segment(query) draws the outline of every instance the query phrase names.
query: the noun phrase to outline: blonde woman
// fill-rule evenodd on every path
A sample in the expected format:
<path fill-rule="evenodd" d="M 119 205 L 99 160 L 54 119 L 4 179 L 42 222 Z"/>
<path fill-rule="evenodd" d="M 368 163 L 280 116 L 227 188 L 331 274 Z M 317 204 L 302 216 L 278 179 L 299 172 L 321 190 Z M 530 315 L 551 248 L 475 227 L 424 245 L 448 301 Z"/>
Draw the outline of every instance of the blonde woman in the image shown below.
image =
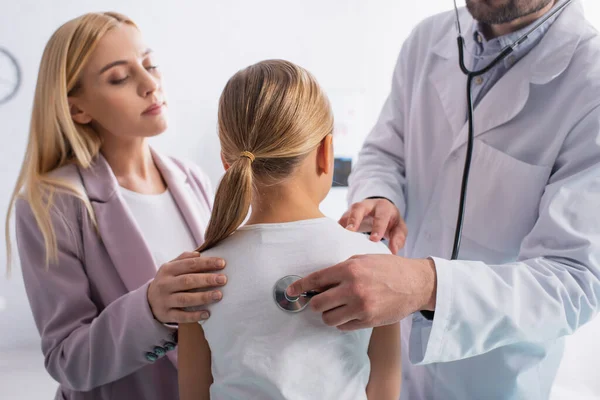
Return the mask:
<path fill-rule="evenodd" d="M 17 241 L 26 289 L 36 323 L 41 335 L 47 370 L 60 385 L 56 399 L 142 399 L 146 400 L 177 399 L 178 393 L 175 361 L 176 331 L 172 323 L 197 321 L 208 316 L 205 311 L 187 312 L 181 306 L 202 306 L 222 297 L 218 289 L 189 294 L 189 289 L 220 285 L 223 277 L 215 273 L 190 274 L 222 268 L 223 260 L 199 258 L 198 253 L 187 253 L 203 241 L 203 232 L 210 213 L 212 196 L 208 181 L 198 168 L 164 156 L 148 147 L 147 138 L 162 133 L 166 128 L 166 102 L 159 71 L 136 26 L 127 17 L 114 13 L 92 13 L 70 21 L 57 30 L 48 43 L 42 58 L 35 95 L 28 147 L 9 210 L 16 204 Z"/>
<path fill-rule="evenodd" d="M 332 115 L 328 100 L 315 80 L 307 71 L 289 62 L 275 60 L 262 62 L 240 71 L 229 80 L 220 99 L 218 122 L 222 159 L 226 172 L 218 188 L 205 242 L 199 249 L 203 255 L 224 257 L 228 264 L 228 282 L 222 302 L 211 306 L 213 317 L 202 324 L 182 324 L 179 334 L 180 399 L 273 399 L 397 400 L 400 392 L 400 337 L 398 324 L 379 328 L 346 333 L 327 325 L 335 318 L 336 310 L 324 316 L 307 309 L 298 313 L 289 313 L 278 308 L 273 298 L 273 288 L 280 278 L 290 275 L 303 276 L 361 253 L 390 254 L 383 244 L 369 241 L 364 235 L 346 230 L 320 212 L 319 205 L 330 190 L 333 175 Z M 251 207 L 252 211 L 247 224 L 240 228 Z"/>

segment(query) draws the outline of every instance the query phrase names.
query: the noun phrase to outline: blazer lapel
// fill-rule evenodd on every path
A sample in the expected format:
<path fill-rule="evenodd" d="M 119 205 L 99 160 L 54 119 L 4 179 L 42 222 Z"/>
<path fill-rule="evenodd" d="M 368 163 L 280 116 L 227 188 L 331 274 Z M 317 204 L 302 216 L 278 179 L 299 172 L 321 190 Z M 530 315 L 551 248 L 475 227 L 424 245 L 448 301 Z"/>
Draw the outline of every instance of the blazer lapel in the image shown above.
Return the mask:
<path fill-rule="evenodd" d="M 167 184 L 170 191 L 176 203 L 186 222 L 188 227 L 198 246 L 204 242 L 204 228 L 201 223 L 207 222 L 201 211 L 202 209 L 197 196 L 194 192 L 189 182 L 189 177 L 172 161 L 167 157 L 163 156 L 152 150 L 153 157 L 155 162 Z"/>
<path fill-rule="evenodd" d="M 88 169 L 80 168 L 79 169 L 85 189 L 96 215 L 100 235 L 110 258 L 128 291 L 132 291 L 142 286 L 155 276 L 157 269 L 151 253 L 136 223 L 118 189 L 118 183 L 110 167 L 103 156 L 99 154 L 93 164 Z"/>

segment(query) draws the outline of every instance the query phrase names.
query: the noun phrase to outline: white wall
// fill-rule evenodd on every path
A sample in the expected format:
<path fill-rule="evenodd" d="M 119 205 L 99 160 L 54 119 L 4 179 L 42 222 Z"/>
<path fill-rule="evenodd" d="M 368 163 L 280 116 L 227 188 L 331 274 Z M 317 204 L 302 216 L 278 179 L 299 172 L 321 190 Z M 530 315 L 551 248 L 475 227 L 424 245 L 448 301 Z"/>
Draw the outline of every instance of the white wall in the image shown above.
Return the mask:
<path fill-rule="evenodd" d="M 166 152 L 193 160 L 202 165 L 216 184 L 221 174 L 216 136 L 216 110 L 218 96 L 228 78 L 237 70 L 259 60 L 269 58 L 284 58 L 299 63 L 313 72 L 337 104 L 343 101 L 359 104 L 363 123 L 357 130 L 365 134 L 377 114 L 386 93 L 399 46 L 415 22 L 432 10 L 416 6 L 415 16 L 404 22 L 396 17 L 407 12 L 400 2 L 376 2 L 369 5 L 363 1 L 330 2 L 313 0 L 292 3 L 275 0 L 244 1 L 224 0 L 215 1 L 113 0 L 96 1 L 72 0 L 37 1 L 33 0 L 0 0 L 0 45 L 9 48 L 21 62 L 24 74 L 23 88 L 14 100 L 0 107 L 0 132 L 2 136 L 0 182 L 0 211 L 5 209 L 23 157 L 38 66 L 45 43 L 56 28 L 67 20 L 88 11 L 117 10 L 130 16 L 139 24 L 150 46 L 154 49 L 165 78 L 171 126 L 168 132 L 154 140 L 154 145 Z M 0 347 L 35 342 L 38 338 L 31 321 L 18 270 L 11 281 L 0 280 L 0 291 L 3 325 L 22 328 L 17 336 L 12 330 L 0 330 Z M 5 265 L 5 250 L 0 246 L 0 264 Z"/>
<path fill-rule="evenodd" d="M 127 14 L 138 23 L 156 53 L 165 78 L 170 106 L 171 126 L 168 132 L 152 142 L 162 151 L 198 162 L 216 183 L 221 174 L 216 136 L 216 109 L 218 96 L 227 79 L 237 70 L 259 60 L 269 58 L 285 58 L 300 64 L 314 73 L 330 96 L 339 121 L 349 133 L 351 139 L 338 145 L 338 154 L 353 155 L 375 119 L 388 91 L 391 74 L 401 43 L 415 24 L 424 17 L 451 8 L 451 0 L 408 1 L 398 0 L 350 0 L 338 1 L 306 0 L 298 2 L 271 0 L 166 1 L 162 0 L 52 0 L 0 0 L 0 45 L 9 48 L 21 62 L 24 74 L 23 86 L 17 97 L 0 108 L 0 136 L 3 142 L 0 151 L 0 209 L 2 217 L 23 156 L 38 65 L 45 42 L 56 28 L 68 19 L 89 11 L 115 10 Z M 0 277 L 0 350 L 28 346 L 38 346 L 39 339 L 30 314 L 18 266 L 10 282 Z M 566 382 L 569 372 L 588 367 L 580 360 L 600 360 L 600 347 L 591 337 L 600 330 L 590 328 L 574 341 L 570 353 L 578 362 L 566 366 L 560 378 Z M 326 205 L 327 213 L 337 217 L 344 208 L 344 190 L 334 190 Z M 591 20 L 600 26 L 600 3 L 589 0 L 585 2 Z M 0 271 L 5 265 L 5 250 L 0 246 Z M 593 378 L 585 382 L 593 386 Z M 600 397 L 600 386 L 595 393 Z"/>

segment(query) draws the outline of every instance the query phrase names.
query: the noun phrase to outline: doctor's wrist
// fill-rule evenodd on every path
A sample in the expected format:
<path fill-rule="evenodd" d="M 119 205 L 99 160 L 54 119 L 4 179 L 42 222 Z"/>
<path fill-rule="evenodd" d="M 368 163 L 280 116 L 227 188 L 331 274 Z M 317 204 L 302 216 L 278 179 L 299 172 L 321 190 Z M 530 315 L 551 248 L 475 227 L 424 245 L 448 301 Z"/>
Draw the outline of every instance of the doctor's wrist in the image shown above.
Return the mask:
<path fill-rule="evenodd" d="M 435 263 L 433 259 L 428 258 L 422 260 L 422 267 L 424 282 L 424 287 L 422 305 L 421 309 L 418 311 L 435 311 L 436 306 L 437 292 L 437 275 Z"/>

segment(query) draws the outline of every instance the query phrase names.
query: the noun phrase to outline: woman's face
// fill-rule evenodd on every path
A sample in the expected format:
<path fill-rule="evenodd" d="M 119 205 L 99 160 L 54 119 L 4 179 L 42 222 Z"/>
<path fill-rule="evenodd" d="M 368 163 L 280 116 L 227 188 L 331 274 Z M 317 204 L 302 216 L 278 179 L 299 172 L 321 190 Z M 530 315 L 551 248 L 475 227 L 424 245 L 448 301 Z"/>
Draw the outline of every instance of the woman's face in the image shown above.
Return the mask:
<path fill-rule="evenodd" d="M 83 70 L 79 87 L 69 98 L 72 117 L 78 124 L 91 124 L 102 137 L 112 136 L 123 139 L 155 136 L 161 133 L 167 128 L 166 103 L 162 85 L 161 74 L 154 63 L 151 51 L 145 46 L 139 29 L 127 24 L 123 24 L 107 32 L 98 43 Z"/>

